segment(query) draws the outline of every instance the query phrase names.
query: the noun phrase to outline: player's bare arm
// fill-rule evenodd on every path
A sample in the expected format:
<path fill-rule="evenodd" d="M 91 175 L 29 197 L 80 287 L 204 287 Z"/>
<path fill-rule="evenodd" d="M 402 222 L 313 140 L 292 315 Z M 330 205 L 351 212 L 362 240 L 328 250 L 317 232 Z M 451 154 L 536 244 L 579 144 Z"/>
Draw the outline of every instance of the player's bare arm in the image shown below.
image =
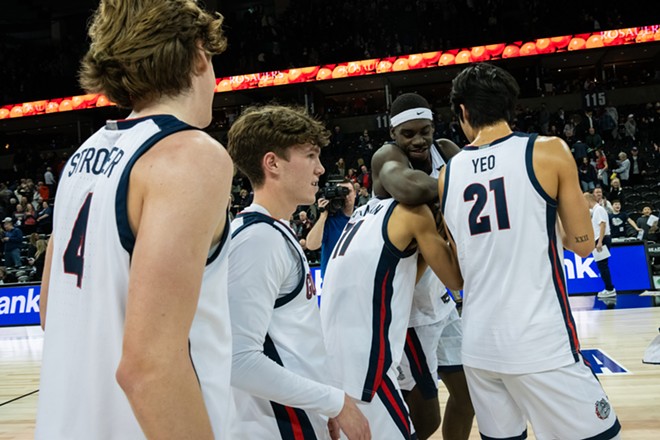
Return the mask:
<path fill-rule="evenodd" d="M 318 205 L 319 209 L 324 209 L 320 213 L 318 219 L 308 233 L 306 240 L 306 245 L 308 249 L 313 251 L 321 248 L 325 224 L 327 220 L 329 214 L 327 210 L 325 209 L 330 202 L 326 199 L 321 197 L 318 201 Z"/>
<path fill-rule="evenodd" d="M 424 172 L 410 168 L 409 161 L 404 152 L 394 144 L 384 144 L 374 155 L 372 159 L 372 171 L 374 190 L 375 195 L 379 197 L 392 197 L 403 204 L 416 205 L 430 202 L 437 199 L 437 186 L 435 180 Z"/>
<path fill-rule="evenodd" d="M 188 336 L 197 306 L 203 271 L 211 243 L 218 240 L 226 222 L 226 210 L 232 175 L 232 162 L 223 147 L 204 133 L 196 131 L 185 131 L 168 137 L 155 146 L 136 163 L 130 178 L 128 199 L 129 221 L 136 237 L 131 266 L 122 358 L 116 374 L 118 382 L 125 392 L 145 434 L 150 438 L 214 438 L 198 381 L 189 355 Z M 200 205 L 218 207 L 203 216 L 195 215 Z M 181 188 L 205 188 L 211 191 L 181 191 Z"/>
<path fill-rule="evenodd" d="M 430 208 L 426 205 L 411 206 L 399 205 L 394 209 L 392 217 L 388 225 L 388 235 L 393 244 L 400 250 L 404 250 L 415 241 L 423 258 L 433 271 L 448 288 L 454 290 L 462 290 L 463 280 L 458 262 L 455 243 L 450 237 L 444 237 L 438 233 L 434 216 Z"/>
<path fill-rule="evenodd" d="M 47 305 L 49 281 L 50 279 L 50 269 L 52 260 L 54 241 L 52 233 L 46 250 L 41 284 L 39 305 L 40 321 L 41 328 L 45 331 Z"/>
<path fill-rule="evenodd" d="M 533 157 L 533 168 L 541 186 L 548 195 L 558 202 L 558 215 L 561 220 L 565 234 L 562 238 L 563 246 L 582 257 L 588 256 L 594 248 L 594 236 L 587 204 L 582 194 L 578 179 L 577 167 L 567 144 L 559 138 L 539 136 L 536 141 Z"/>
<path fill-rule="evenodd" d="M 448 139 L 441 138 L 434 141 L 444 161 L 447 162 L 454 156 L 460 152 L 461 150 L 455 143 Z"/>

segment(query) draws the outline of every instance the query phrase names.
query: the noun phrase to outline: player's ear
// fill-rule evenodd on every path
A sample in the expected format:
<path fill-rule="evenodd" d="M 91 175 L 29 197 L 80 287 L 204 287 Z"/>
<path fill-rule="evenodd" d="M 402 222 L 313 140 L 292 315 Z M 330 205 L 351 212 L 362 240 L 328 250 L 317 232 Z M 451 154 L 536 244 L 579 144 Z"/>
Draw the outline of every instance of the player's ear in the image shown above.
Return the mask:
<path fill-rule="evenodd" d="M 395 131 L 394 127 L 391 127 L 390 130 L 390 135 L 392 140 L 396 139 L 395 138 Z"/>
<path fill-rule="evenodd" d="M 460 110 L 459 115 L 458 115 L 461 122 L 465 123 L 469 118 L 469 113 L 464 104 L 460 104 Z"/>
<path fill-rule="evenodd" d="M 272 174 L 279 174 L 279 158 L 274 152 L 270 151 L 263 156 L 262 161 L 262 166 L 265 175 Z"/>

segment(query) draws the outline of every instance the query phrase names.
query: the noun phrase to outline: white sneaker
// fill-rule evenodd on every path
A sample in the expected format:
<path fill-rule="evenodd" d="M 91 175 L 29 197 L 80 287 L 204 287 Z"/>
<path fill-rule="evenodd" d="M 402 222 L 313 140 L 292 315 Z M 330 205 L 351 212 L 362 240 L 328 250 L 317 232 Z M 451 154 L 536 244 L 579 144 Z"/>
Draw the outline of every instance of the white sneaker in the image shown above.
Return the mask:
<path fill-rule="evenodd" d="M 615 289 L 609 290 L 605 289 L 599 292 L 598 292 L 597 296 L 599 299 L 606 298 L 612 298 L 616 296 L 616 294 L 617 294 Z"/>

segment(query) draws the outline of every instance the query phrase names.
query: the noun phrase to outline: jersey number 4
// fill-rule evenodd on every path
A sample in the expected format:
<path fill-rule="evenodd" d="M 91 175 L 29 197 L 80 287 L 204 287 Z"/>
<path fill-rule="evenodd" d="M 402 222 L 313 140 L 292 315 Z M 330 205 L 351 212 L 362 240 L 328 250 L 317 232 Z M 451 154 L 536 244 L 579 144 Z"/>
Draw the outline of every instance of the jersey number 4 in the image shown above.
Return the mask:
<path fill-rule="evenodd" d="M 467 202 L 475 201 L 469 214 L 469 226 L 471 235 L 476 235 L 484 233 L 488 233 L 492 231 L 490 217 L 489 215 L 480 216 L 489 198 L 489 193 L 487 188 L 481 184 L 477 183 L 473 183 L 466 188 L 464 192 L 464 201 Z M 489 182 L 489 188 L 494 194 L 497 221 L 499 230 L 509 229 L 510 227 L 504 182 L 504 178 L 500 177 Z"/>
<path fill-rule="evenodd" d="M 77 276 L 77 287 L 81 288 L 84 266 L 84 262 L 85 240 L 91 202 L 93 193 L 89 193 L 80 209 L 72 230 L 70 239 L 65 250 L 63 257 L 63 267 L 65 273 Z"/>

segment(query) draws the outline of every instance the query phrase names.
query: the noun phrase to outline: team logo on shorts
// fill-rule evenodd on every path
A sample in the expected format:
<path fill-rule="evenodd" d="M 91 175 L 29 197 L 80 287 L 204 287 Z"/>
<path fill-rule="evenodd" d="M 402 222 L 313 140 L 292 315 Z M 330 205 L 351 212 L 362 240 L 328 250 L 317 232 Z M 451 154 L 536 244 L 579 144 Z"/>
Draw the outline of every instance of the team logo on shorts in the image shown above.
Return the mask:
<path fill-rule="evenodd" d="M 314 282 L 312 277 L 310 273 L 307 273 L 306 280 L 306 295 L 307 299 L 311 299 L 312 297 L 316 295 L 316 290 Z"/>
<path fill-rule="evenodd" d="M 602 419 L 603 420 L 608 418 L 611 410 L 609 402 L 604 398 L 595 403 L 595 412 L 598 418 Z"/>

